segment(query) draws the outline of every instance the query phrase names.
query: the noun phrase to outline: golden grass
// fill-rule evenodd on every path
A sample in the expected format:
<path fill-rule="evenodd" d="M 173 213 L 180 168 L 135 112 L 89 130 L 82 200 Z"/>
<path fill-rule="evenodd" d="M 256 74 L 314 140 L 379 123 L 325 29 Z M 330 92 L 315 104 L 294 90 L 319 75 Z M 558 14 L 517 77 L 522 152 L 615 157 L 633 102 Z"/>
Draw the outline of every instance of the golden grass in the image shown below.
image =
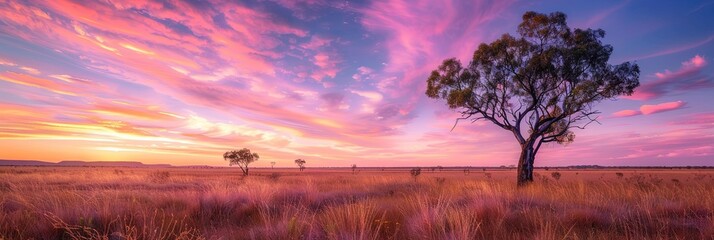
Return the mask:
<path fill-rule="evenodd" d="M 560 170 L 559 181 L 552 177 L 554 171 L 538 170 L 536 184 L 523 188 L 515 188 L 513 171 L 424 171 L 415 181 L 408 171 L 363 171 L 353 175 L 350 170 L 308 170 L 300 173 L 294 170 L 253 169 L 250 177 L 242 177 L 236 169 L 145 168 L 0 167 L 0 239 L 710 239 L 714 238 L 714 178 L 708 170 L 687 170 L 655 171 L 651 170 L 593 171 Z"/>

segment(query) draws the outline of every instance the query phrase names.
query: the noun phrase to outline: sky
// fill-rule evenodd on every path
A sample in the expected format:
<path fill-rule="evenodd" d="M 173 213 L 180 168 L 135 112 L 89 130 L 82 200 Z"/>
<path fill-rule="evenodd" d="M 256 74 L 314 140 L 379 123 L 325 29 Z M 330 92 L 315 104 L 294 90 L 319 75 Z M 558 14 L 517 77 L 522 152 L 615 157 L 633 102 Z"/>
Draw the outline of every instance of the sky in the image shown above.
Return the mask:
<path fill-rule="evenodd" d="M 265 167 L 276 161 L 276 166 L 293 167 L 294 158 L 307 159 L 307 166 L 495 166 L 517 164 L 520 148 L 512 134 L 487 122 L 461 122 L 451 131 L 458 114 L 448 109 L 444 101 L 425 97 L 426 78 L 444 59 L 455 57 L 466 63 L 479 44 L 491 42 L 505 33 L 515 34 L 523 12 L 565 12 L 570 28 L 602 28 L 607 32 L 603 42 L 615 47 L 609 63 L 636 62 L 641 68 L 640 86 L 633 95 L 598 103 L 599 123 L 575 130 L 576 140 L 567 146 L 554 144 L 542 147 L 536 159 L 535 166 L 599 165 L 660 166 L 714 165 L 714 1 L 663 1 L 645 0 L 619 1 L 512 1 L 389 0 L 371 1 L 284 0 L 234 1 L 200 0 L 118 1 L 1 1 L 0 6 L 0 159 L 40 160 L 131 161 L 180 165 L 228 166 L 222 155 L 225 151 L 248 148 L 262 157 L 251 166 Z"/>

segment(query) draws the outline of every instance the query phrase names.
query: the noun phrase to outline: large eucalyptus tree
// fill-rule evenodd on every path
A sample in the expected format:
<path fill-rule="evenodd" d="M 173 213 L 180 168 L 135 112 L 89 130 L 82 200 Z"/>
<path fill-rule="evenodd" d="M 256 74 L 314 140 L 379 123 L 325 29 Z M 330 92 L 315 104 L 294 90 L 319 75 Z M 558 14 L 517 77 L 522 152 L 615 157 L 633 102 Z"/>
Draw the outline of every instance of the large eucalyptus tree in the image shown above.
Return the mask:
<path fill-rule="evenodd" d="M 613 47 L 600 41 L 606 33 L 600 29 L 570 29 L 566 23 L 566 15 L 560 12 L 546 14 L 527 12 L 518 28 L 518 37 L 505 34 L 490 44 L 481 44 L 475 52 L 469 65 L 465 66 L 455 58 L 445 60 L 428 78 L 426 95 L 431 98 L 440 98 L 446 100 L 448 106 L 459 111 L 463 115 L 457 120 L 488 121 L 512 133 L 521 147 L 516 183 L 520 186 L 533 181 L 533 166 L 535 157 L 543 143 L 553 142 L 563 144 L 572 142 L 575 136 L 571 129 L 583 128 L 596 120 L 599 111 L 593 109 L 594 104 L 606 99 L 612 99 L 620 95 L 630 95 L 639 84 L 639 69 L 636 64 L 627 62 L 615 66 L 608 63 Z"/>

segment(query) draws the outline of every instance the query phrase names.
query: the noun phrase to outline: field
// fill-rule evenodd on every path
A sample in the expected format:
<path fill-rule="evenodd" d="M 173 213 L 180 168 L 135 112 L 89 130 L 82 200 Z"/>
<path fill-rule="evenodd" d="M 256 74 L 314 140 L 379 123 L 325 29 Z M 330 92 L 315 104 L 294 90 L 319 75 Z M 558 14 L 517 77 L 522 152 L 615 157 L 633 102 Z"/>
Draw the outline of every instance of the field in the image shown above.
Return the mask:
<path fill-rule="evenodd" d="M 241 177 L 235 168 L 122 168 L 100 167 L 0 167 L 0 239 L 714 239 L 714 179 L 712 170 L 664 170 L 630 169 L 590 170 L 538 169 L 535 183 L 525 188 L 516 189 L 514 170 L 473 169 L 469 173 L 458 169 L 437 170 L 425 169 L 414 179 L 407 170 L 360 170 L 354 174 L 348 169 L 325 170 L 307 169 L 303 172 L 292 169 L 251 169 L 251 176 Z"/>

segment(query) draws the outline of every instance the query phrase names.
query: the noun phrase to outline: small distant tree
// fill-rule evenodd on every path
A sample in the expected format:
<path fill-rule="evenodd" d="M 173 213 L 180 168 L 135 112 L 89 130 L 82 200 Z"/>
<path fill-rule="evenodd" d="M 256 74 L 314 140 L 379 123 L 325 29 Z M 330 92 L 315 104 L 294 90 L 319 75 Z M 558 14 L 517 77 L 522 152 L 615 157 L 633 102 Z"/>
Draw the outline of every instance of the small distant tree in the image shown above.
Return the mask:
<path fill-rule="evenodd" d="M 413 176 L 416 183 L 417 178 L 421 173 L 421 168 L 412 168 L 410 172 L 411 176 Z"/>
<path fill-rule="evenodd" d="M 354 174 L 356 173 L 357 165 L 356 164 L 352 164 L 351 167 L 353 175 Z"/>
<path fill-rule="evenodd" d="M 223 154 L 224 160 L 229 161 L 229 166 L 238 165 L 242 171 L 244 176 L 246 176 L 249 174 L 249 170 L 248 165 L 253 162 L 257 161 L 259 159 L 259 155 L 256 153 L 252 153 L 248 148 L 244 148 L 240 150 L 233 150 L 227 152 Z"/>
<path fill-rule="evenodd" d="M 436 167 L 440 170 L 438 171 L 443 171 L 443 169 L 444 167 L 440 165 Z"/>
<path fill-rule="evenodd" d="M 275 167 L 273 166 L 277 163 L 274 161 L 269 163 L 271 164 L 271 169 Z"/>
<path fill-rule="evenodd" d="M 302 159 L 297 159 L 293 162 L 299 166 L 299 170 L 302 171 L 306 168 L 305 167 L 306 160 Z"/>

